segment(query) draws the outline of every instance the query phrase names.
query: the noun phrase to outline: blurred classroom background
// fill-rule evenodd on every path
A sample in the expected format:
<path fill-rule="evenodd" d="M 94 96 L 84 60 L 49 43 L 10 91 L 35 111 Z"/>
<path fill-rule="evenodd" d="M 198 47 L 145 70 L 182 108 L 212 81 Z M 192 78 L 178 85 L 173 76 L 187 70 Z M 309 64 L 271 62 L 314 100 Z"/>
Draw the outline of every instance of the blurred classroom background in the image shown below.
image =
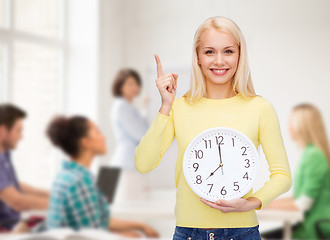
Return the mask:
<path fill-rule="evenodd" d="M 302 102 L 310 102 L 317 106 L 322 113 L 326 126 L 330 124 L 329 94 L 330 84 L 330 14 L 330 1 L 326 0 L 259 1 L 187 0 L 175 1 L 140 0 L 0 0 L 0 102 L 11 102 L 26 110 L 28 114 L 24 128 L 24 138 L 12 155 L 19 179 L 38 187 L 49 189 L 61 162 L 65 157 L 52 147 L 45 135 L 45 128 L 53 116 L 62 113 L 68 115 L 83 114 L 96 122 L 105 136 L 107 142 L 108 154 L 95 160 L 92 169 L 96 174 L 100 166 L 110 164 L 116 145 L 110 114 L 114 99 L 111 93 L 111 84 L 118 71 L 122 68 L 133 68 L 141 74 L 143 84 L 142 92 L 134 104 L 140 110 L 146 109 L 148 121 L 152 121 L 160 106 L 160 96 L 155 85 L 156 71 L 153 53 L 160 55 L 165 72 L 175 72 L 179 74 L 177 97 L 182 96 L 189 87 L 193 36 L 200 23 L 208 17 L 219 15 L 230 18 L 238 24 L 246 39 L 253 82 L 257 93 L 271 101 L 277 111 L 292 173 L 295 171 L 301 153 L 294 142 L 289 139 L 288 126 L 288 118 L 293 106 Z M 175 140 L 160 165 L 152 172 L 144 175 L 147 180 L 145 191 L 136 193 L 139 200 L 152 202 L 161 209 L 161 203 L 168 203 L 169 214 L 156 212 L 147 219 L 165 237 L 171 237 L 175 226 L 174 210 L 175 196 L 174 173 L 176 158 L 176 146 Z M 260 176 L 255 187 L 257 191 L 269 177 L 268 173 Z M 261 169 L 267 169 L 267 163 L 263 158 Z M 292 190 L 284 195 L 292 196 Z M 328 127 L 327 132 L 329 137 L 330 131 Z"/>

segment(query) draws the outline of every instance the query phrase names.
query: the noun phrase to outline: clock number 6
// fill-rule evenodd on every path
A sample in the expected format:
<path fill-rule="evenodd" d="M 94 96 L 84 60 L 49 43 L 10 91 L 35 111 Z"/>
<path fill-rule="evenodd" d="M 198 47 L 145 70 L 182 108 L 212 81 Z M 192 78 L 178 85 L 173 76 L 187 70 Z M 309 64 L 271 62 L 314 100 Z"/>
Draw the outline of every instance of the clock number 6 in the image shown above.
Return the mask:
<path fill-rule="evenodd" d="M 220 191 L 221 195 L 226 195 L 227 193 L 228 192 L 224 189 L 225 187 L 225 186 L 221 189 L 221 193 Z"/>

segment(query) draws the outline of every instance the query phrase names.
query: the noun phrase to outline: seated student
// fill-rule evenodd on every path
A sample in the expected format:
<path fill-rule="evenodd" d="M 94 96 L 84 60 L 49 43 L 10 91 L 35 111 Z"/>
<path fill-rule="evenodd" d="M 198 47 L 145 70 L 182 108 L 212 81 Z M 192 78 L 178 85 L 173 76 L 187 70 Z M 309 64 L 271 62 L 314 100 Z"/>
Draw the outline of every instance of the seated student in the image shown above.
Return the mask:
<path fill-rule="evenodd" d="M 293 239 L 320 239 L 321 237 L 317 232 L 317 228 L 318 222 L 325 220 L 330 221 L 330 173 L 329 169 L 330 159 L 330 149 L 325 126 L 320 111 L 314 106 L 310 104 L 299 104 L 293 108 L 290 116 L 289 127 L 289 132 L 291 139 L 297 143 L 299 147 L 303 150 L 298 166 L 294 175 L 293 187 L 294 197 L 288 198 L 278 199 L 269 204 L 268 209 L 296 210 L 300 210 L 304 212 L 304 220 L 293 226 L 292 235 Z M 262 234 L 263 239 L 284 239 L 283 229 L 277 229 Z M 330 237 L 330 223 L 319 225 L 323 235 L 329 239 Z"/>
<path fill-rule="evenodd" d="M 140 236 L 137 232 L 139 230 L 143 232 L 149 237 L 157 237 L 158 235 L 156 231 L 147 225 L 139 222 L 127 221 L 110 218 L 110 211 L 105 197 L 97 187 L 89 168 L 95 156 L 106 154 L 106 147 L 104 137 L 93 122 L 82 116 L 76 116 L 68 118 L 59 116 L 54 119 L 50 124 L 47 130 L 47 134 L 53 144 L 61 149 L 70 157 L 70 161 L 63 162 L 62 170 L 58 173 L 53 184 L 51 192 L 49 208 L 46 223 L 48 229 L 64 227 L 69 227 L 78 230 L 82 228 L 101 228 L 110 230 L 121 235 L 133 237 Z"/>
<path fill-rule="evenodd" d="M 10 151 L 15 149 L 22 136 L 23 124 L 23 120 L 26 116 L 26 113 L 22 110 L 15 106 L 10 104 L 1 104 L 0 107 L 0 231 L 5 232 L 11 231 L 20 220 L 20 212 L 25 210 L 38 209 L 47 209 L 48 205 L 49 195 L 47 191 L 40 190 L 18 181 L 13 164 L 12 163 Z"/>

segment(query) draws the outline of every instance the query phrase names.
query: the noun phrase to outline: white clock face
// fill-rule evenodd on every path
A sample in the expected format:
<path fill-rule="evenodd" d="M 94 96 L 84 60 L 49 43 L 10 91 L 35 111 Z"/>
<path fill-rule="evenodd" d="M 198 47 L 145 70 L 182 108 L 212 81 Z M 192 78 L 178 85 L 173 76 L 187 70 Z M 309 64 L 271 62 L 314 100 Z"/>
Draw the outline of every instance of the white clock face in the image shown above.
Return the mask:
<path fill-rule="evenodd" d="M 186 181 L 192 190 L 199 196 L 210 201 L 214 202 L 219 199 L 225 199 L 227 200 L 240 198 L 250 191 L 257 176 L 259 165 L 259 157 L 258 152 L 251 140 L 244 134 L 232 128 L 220 127 L 207 129 L 195 137 L 191 142 L 186 149 L 183 160 L 183 170 Z"/>

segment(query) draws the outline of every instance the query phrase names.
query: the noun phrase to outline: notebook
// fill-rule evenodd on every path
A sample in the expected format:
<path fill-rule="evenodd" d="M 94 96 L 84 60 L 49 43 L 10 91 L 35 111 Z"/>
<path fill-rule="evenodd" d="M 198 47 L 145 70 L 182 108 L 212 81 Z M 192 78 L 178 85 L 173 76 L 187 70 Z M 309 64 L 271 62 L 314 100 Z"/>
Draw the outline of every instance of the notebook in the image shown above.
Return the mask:
<path fill-rule="evenodd" d="M 101 191 L 105 196 L 106 197 L 109 204 L 113 203 L 120 176 L 121 170 L 119 167 L 110 167 L 106 166 L 108 167 L 101 167 L 101 168 L 98 175 L 97 181 L 97 185 Z"/>

